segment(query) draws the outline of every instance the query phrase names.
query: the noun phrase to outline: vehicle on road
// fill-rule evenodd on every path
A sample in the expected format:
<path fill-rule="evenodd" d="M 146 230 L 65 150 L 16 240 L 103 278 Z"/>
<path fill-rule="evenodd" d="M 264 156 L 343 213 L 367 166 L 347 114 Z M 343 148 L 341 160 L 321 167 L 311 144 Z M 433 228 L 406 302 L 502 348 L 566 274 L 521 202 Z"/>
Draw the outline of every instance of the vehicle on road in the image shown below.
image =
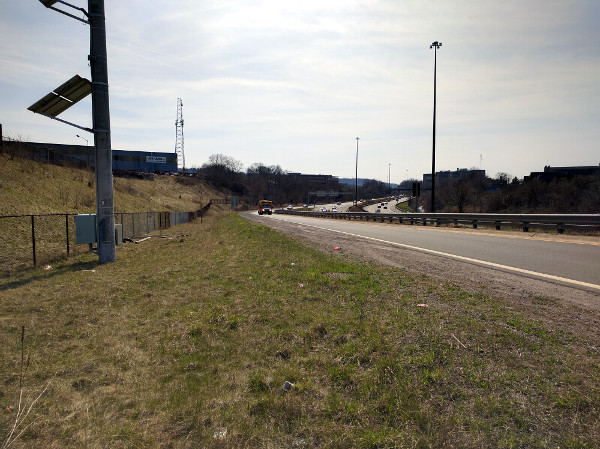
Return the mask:
<path fill-rule="evenodd" d="M 266 214 L 271 215 L 272 213 L 273 206 L 273 202 L 269 200 L 260 200 L 259 203 L 259 207 L 258 214 L 261 215 Z"/>
<path fill-rule="evenodd" d="M 332 207 L 332 212 L 338 212 L 337 207 L 333 206 L 335 207 Z"/>
<path fill-rule="evenodd" d="M 291 204 L 287 206 L 287 210 L 292 210 L 293 208 L 293 207 Z"/>

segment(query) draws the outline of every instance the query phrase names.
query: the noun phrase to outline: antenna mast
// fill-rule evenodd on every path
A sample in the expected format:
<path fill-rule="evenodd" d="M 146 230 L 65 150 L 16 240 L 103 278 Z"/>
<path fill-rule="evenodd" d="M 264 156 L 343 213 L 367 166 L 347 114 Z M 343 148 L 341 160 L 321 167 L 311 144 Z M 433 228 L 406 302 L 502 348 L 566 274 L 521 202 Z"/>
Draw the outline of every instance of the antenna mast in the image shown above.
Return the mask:
<path fill-rule="evenodd" d="M 184 123 L 182 111 L 183 106 L 182 99 L 178 97 L 177 102 L 177 118 L 175 123 L 176 127 L 176 138 L 175 151 L 177 155 L 178 161 L 178 168 L 181 167 L 181 171 L 185 172 L 184 140 L 183 127 Z"/>

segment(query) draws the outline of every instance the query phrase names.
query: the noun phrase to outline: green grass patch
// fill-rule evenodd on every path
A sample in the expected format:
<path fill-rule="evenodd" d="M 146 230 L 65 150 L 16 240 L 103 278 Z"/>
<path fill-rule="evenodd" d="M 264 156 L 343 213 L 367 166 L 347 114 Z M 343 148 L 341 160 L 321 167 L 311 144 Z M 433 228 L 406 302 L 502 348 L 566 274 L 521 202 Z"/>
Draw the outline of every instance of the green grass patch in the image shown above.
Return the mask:
<path fill-rule="evenodd" d="M 233 214 L 176 227 L 183 237 L 150 239 L 140 244 L 119 246 L 117 263 L 98 266 L 90 254 L 58 263 L 52 271 L 34 270 L 0 281 L 0 405 L 14 407 L 16 412 L 0 414 L 0 443 L 6 438 L 15 419 L 21 379 L 26 407 L 48 386 L 23 423 L 25 430 L 12 447 L 337 447 L 346 448 L 421 447 L 594 447 L 600 439 L 600 372 L 597 345 L 581 336 L 556 330 L 528 315 L 507 308 L 500 299 L 406 272 L 352 261 L 343 254 L 325 254 Z M 25 359 L 31 360 L 20 377 L 20 326 L 25 326 Z M 284 380 L 295 384 L 290 392 L 283 392 Z"/>

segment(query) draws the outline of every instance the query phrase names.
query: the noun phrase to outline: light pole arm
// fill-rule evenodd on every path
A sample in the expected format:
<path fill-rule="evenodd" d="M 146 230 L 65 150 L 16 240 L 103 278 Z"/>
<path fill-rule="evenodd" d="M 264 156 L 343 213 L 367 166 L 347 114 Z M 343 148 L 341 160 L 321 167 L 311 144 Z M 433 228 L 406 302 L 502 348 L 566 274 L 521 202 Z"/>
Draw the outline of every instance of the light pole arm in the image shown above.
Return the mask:
<path fill-rule="evenodd" d="M 90 18 L 86 10 L 78 7 L 67 2 L 62 0 L 39 0 L 46 8 L 51 9 L 62 14 L 82 22 L 87 24 L 91 23 L 87 20 L 82 19 L 72 14 L 68 13 L 53 6 L 56 3 L 60 3 L 83 13 L 86 17 Z"/>

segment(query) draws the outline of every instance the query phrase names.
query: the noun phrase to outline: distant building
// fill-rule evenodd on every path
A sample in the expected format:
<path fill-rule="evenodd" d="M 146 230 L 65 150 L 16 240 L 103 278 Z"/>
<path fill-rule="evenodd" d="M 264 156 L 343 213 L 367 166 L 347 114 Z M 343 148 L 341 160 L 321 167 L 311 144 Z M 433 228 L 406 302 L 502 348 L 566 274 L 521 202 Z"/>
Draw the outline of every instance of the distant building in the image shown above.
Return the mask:
<path fill-rule="evenodd" d="M 524 176 L 524 181 L 536 180 L 549 181 L 561 178 L 571 178 L 575 176 L 587 176 L 600 175 L 600 164 L 597 166 L 585 166 L 563 167 L 557 167 L 545 166 L 543 172 L 531 172 L 529 176 Z"/>
<path fill-rule="evenodd" d="M 331 175 L 327 175 L 319 174 L 317 175 L 313 174 L 291 173 L 287 175 L 298 180 L 312 184 L 315 186 L 321 186 L 327 189 L 333 187 L 338 187 L 339 183 L 338 177 Z"/>
<path fill-rule="evenodd" d="M 485 170 L 471 170 L 464 168 L 457 168 L 457 171 L 441 171 L 435 173 L 436 186 L 438 186 L 440 182 L 451 180 L 457 180 L 462 178 L 475 177 L 480 176 L 485 177 Z M 422 184 L 421 189 L 430 190 L 432 183 L 432 174 L 423 174 L 423 180 Z"/>
<path fill-rule="evenodd" d="M 9 148 L 17 155 L 41 161 L 45 161 L 55 164 L 71 164 L 91 167 L 95 167 L 95 147 L 83 145 L 70 145 L 47 143 L 4 141 L 5 152 Z M 169 172 L 174 173 L 178 172 L 177 163 L 177 153 L 171 153 L 118 150 L 112 149 L 113 172 L 142 172 L 149 173 L 157 171 L 161 173 Z"/>

